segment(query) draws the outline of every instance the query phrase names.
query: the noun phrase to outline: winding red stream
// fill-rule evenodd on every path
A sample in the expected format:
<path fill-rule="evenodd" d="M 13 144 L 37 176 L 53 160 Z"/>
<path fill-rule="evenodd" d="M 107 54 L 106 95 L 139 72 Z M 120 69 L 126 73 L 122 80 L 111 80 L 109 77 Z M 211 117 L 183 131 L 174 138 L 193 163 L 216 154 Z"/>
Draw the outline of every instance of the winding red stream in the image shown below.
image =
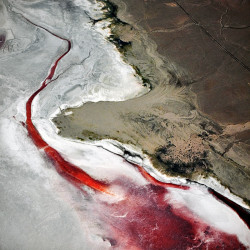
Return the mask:
<path fill-rule="evenodd" d="M 71 48 L 71 43 L 69 40 L 59 36 L 40 26 L 33 23 L 26 19 L 28 21 L 53 35 L 67 43 L 67 50 L 55 62 L 52 66 L 48 75 L 38 90 L 31 95 L 26 104 L 26 126 L 29 135 L 38 149 L 43 150 L 48 158 L 52 161 L 58 173 L 77 186 L 84 185 L 108 195 L 114 195 L 110 190 L 110 185 L 117 185 L 121 187 L 125 195 L 123 200 L 115 203 L 97 202 L 94 210 L 107 228 L 106 233 L 103 237 L 103 241 L 109 241 L 112 246 L 121 249 L 245 249 L 244 245 L 240 243 L 237 237 L 220 231 L 208 225 L 184 207 L 173 207 L 166 197 L 169 193 L 168 188 L 176 188 L 183 189 L 183 192 L 188 191 L 189 187 L 160 182 L 150 175 L 139 165 L 132 164 L 148 182 L 148 185 L 141 186 L 122 176 L 111 183 L 107 183 L 95 179 L 78 167 L 65 160 L 60 153 L 45 142 L 37 130 L 32 121 L 32 103 L 35 97 L 49 84 L 53 82 L 53 78 L 57 67 L 60 60 L 68 54 Z M 237 210 L 240 206 L 231 201 L 229 202 L 215 194 L 210 190 L 216 197 L 225 202 L 230 206 L 242 217 L 240 212 Z M 243 215 L 242 219 L 246 220 Z"/>

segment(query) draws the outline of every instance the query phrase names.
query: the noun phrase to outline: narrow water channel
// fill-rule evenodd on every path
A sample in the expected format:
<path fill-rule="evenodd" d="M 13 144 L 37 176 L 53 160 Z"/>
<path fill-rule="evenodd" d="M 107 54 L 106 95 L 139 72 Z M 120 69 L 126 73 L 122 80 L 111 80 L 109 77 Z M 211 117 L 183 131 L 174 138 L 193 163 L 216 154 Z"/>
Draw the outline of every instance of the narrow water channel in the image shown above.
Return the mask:
<path fill-rule="evenodd" d="M 118 176 L 113 180 L 97 180 L 83 170 L 63 158 L 63 156 L 55 149 L 45 142 L 32 122 L 32 103 L 35 97 L 50 84 L 53 84 L 55 72 L 59 61 L 69 53 L 71 49 L 71 42 L 67 39 L 55 34 L 44 28 L 26 20 L 39 28 L 43 29 L 59 39 L 64 40 L 67 44 L 67 50 L 61 55 L 56 60 L 51 67 L 48 75 L 43 82 L 40 88 L 31 95 L 26 104 L 26 126 L 29 135 L 37 148 L 44 152 L 46 156 L 53 164 L 57 172 L 71 183 L 78 188 L 95 203 L 93 213 L 97 213 L 104 226 L 107 230 L 105 235 L 102 236 L 103 240 L 109 242 L 111 247 L 122 249 L 233 249 L 247 249 L 235 234 L 230 234 L 211 225 L 191 211 L 190 208 L 183 205 L 174 205 L 171 201 L 175 199 L 175 195 L 185 196 L 196 195 L 189 186 L 162 182 L 154 178 L 139 165 L 128 163 L 139 173 L 144 180 L 144 185 L 138 185 L 135 180 L 122 176 Z M 204 199 L 211 194 L 216 198 L 225 203 L 220 206 L 228 206 L 233 210 L 232 213 L 238 214 L 245 223 L 249 223 L 248 213 L 238 205 L 211 189 L 209 189 L 205 195 Z M 104 200 L 95 198 L 95 192 L 90 194 L 81 188 L 87 186 L 107 197 Z M 169 191 L 172 189 L 179 189 L 177 193 Z M 197 192 L 200 188 L 196 186 Z M 111 202 L 108 200 L 111 195 Z M 120 198 L 117 201 L 116 196 Z"/>
<path fill-rule="evenodd" d="M 71 250 L 98 249 L 248 249 L 250 245 L 249 216 L 246 210 L 235 202 L 240 200 L 226 198 L 234 196 L 225 195 L 203 185 L 178 178 L 168 178 L 157 171 L 144 156 L 137 160 L 125 156 L 122 147 L 130 152 L 129 146 L 108 141 L 84 142 L 63 137 L 58 134 L 51 118 L 65 108 L 84 104 L 88 102 L 109 101 L 123 101 L 137 97 L 147 92 L 132 67 L 126 64 L 117 50 L 107 39 L 109 23 L 91 23 L 90 17 L 97 20 L 103 16 L 102 6 L 91 0 L 75 0 L 55 1 L 45 0 L 25 1 L 3 0 L 0 4 L 0 85 L 1 89 L 0 124 L 0 222 L 0 249 L 40 250 L 49 249 Z"/>

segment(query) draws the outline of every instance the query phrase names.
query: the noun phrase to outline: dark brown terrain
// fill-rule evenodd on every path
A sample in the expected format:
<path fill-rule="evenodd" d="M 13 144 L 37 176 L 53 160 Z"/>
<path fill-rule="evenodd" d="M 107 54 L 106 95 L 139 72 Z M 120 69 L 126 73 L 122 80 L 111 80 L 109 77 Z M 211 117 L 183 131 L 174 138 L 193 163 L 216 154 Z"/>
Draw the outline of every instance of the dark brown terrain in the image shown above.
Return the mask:
<path fill-rule="evenodd" d="M 200 175 L 207 176 L 212 176 L 218 179 L 234 193 L 240 196 L 249 202 L 250 198 L 250 157 L 249 153 L 250 145 L 250 42 L 250 1 L 212 1 L 206 0 L 180 1 L 146 0 L 112 0 L 114 4 L 118 6 L 118 13 L 112 4 L 108 10 L 113 16 L 113 23 L 111 27 L 113 33 L 112 40 L 123 54 L 126 61 L 131 64 L 142 77 L 146 86 L 151 83 L 152 89 L 147 95 L 123 102 L 110 102 L 88 103 L 77 109 L 70 109 L 74 114 L 66 116 L 64 112 L 54 119 L 62 135 L 77 138 L 84 140 L 93 139 L 112 138 L 122 142 L 136 145 L 142 148 L 150 157 L 154 165 L 163 172 L 172 175 L 181 175 L 196 180 Z"/>

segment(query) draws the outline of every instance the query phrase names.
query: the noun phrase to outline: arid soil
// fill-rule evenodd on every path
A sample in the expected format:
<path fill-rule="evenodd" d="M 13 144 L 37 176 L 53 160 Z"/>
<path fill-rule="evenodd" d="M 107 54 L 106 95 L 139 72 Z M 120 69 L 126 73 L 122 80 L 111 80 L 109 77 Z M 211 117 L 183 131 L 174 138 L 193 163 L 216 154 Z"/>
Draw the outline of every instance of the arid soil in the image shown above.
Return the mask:
<path fill-rule="evenodd" d="M 111 27 L 113 34 L 110 40 L 114 42 L 124 56 L 124 60 L 133 66 L 138 74 L 142 76 L 145 86 L 151 85 L 151 90 L 148 94 L 134 99 L 122 102 L 108 102 L 88 103 L 79 108 L 65 110 L 53 120 L 59 129 L 62 136 L 76 138 L 84 140 L 95 140 L 105 138 L 111 138 L 122 142 L 136 145 L 142 148 L 145 153 L 149 155 L 155 167 L 170 175 L 181 175 L 194 180 L 200 175 L 216 177 L 234 193 L 242 197 L 249 203 L 250 199 L 250 158 L 249 154 L 250 142 L 250 88 L 249 55 L 250 5 L 248 1 L 219 1 L 194 0 L 190 1 L 134 0 L 112 0 L 114 4 L 118 6 L 118 13 L 112 4 L 109 10 L 109 17 L 114 18 Z M 70 116 L 67 111 L 73 111 Z"/>

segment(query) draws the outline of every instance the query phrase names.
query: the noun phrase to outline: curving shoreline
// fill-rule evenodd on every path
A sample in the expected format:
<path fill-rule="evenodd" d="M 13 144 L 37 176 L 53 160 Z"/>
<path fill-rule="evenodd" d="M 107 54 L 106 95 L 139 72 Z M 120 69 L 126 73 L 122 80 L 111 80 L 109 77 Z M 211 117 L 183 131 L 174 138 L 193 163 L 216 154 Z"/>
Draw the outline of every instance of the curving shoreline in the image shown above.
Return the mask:
<path fill-rule="evenodd" d="M 120 150 L 117 155 L 107 151 L 102 141 L 89 143 L 64 138 L 58 135 L 50 119 L 56 110 L 81 100 L 81 94 L 86 98 L 81 101 L 92 100 L 123 100 L 137 95 L 132 92 L 142 93 L 139 79 L 131 67 L 122 62 L 119 54 L 98 29 L 92 26 L 88 14 L 94 12 L 96 5 L 88 5 L 89 1 L 61 1 L 51 2 L 41 1 L 35 5 L 26 1 L 10 2 L 5 0 L 0 9 L 4 13 L 0 19 L 5 21 L 4 31 L 11 27 L 14 36 L 6 36 L 5 48 L 18 42 L 19 46 L 5 52 L 0 61 L 2 71 L 0 80 L 4 79 L 4 86 L 11 91 L 4 92 L 3 105 L 0 122 L 1 134 L 1 157 L 0 182 L 2 199 L 0 217 L 3 226 L 0 231 L 1 248 L 20 249 L 108 249 L 112 248 L 127 249 L 133 248 L 142 249 L 149 245 L 152 249 L 162 249 L 171 248 L 182 249 L 201 246 L 211 248 L 222 247 L 244 249 L 250 245 L 249 228 L 233 209 L 216 199 L 206 187 L 180 179 L 173 184 L 157 171 L 130 146 L 114 142 Z M 182 119 L 189 120 L 195 118 L 195 113 L 186 116 L 183 110 Z M 169 102 L 175 103 L 175 99 L 169 96 Z M 177 102 L 186 108 L 184 100 Z M 162 94 L 159 88 L 153 95 Z M 138 160 L 143 164 L 130 164 Z M 29 22 L 24 16 L 35 22 Z M 153 99 L 149 92 L 148 99 Z M 89 116 L 84 118 L 90 122 Z M 97 17 L 102 15 L 93 13 Z"/>
<path fill-rule="evenodd" d="M 245 166 L 239 164 L 237 158 L 229 156 L 223 150 L 224 145 L 231 145 L 235 139 L 233 134 L 230 138 L 224 131 L 224 127 L 204 115 L 197 106 L 194 95 L 190 90 L 190 87 L 179 87 L 174 85 L 182 81 L 182 70 L 171 63 L 166 63 L 163 56 L 159 56 L 155 42 L 148 38 L 147 31 L 136 24 L 125 3 L 121 1 L 113 1 L 119 6 L 117 16 L 126 22 L 111 24 L 111 30 L 116 37 L 129 44 L 121 47 L 125 61 L 139 69 L 140 74 L 152 84 L 152 91 L 138 98 L 122 102 L 85 103 L 82 107 L 65 110 L 53 120 L 60 130 L 60 135 L 82 140 L 106 139 L 111 138 L 122 142 L 139 146 L 151 159 L 155 167 L 163 173 L 176 176 L 180 175 L 197 181 L 201 175 L 205 177 L 211 176 L 217 179 L 233 193 L 241 197 L 249 204 L 249 169 Z M 88 116 L 92 122 L 88 122 L 81 118 Z M 244 148 L 237 148 L 241 154 L 245 153 Z M 177 70 L 174 76 L 171 72 L 171 68 Z M 69 111 L 73 115 L 66 115 Z"/>
<path fill-rule="evenodd" d="M 61 37 L 57 35 L 43 27 L 35 24 L 26 18 L 24 17 L 28 22 L 48 32 L 52 35 L 58 38 L 67 42 L 67 51 L 62 54 L 54 63 L 50 69 L 49 73 L 38 90 L 34 92 L 28 100 L 26 104 L 26 120 L 25 127 L 27 128 L 29 135 L 38 149 L 40 149 L 44 151 L 49 159 L 52 161 L 58 173 L 64 177 L 70 182 L 81 190 L 81 185 L 86 185 L 97 191 L 105 193 L 109 195 L 116 195 L 109 191 L 109 184 L 94 179 L 84 171 L 76 166 L 67 161 L 62 157 L 60 153 L 46 143 L 42 138 L 32 121 L 32 103 L 34 99 L 37 95 L 57 78 L 53 79 L 57 66 L 60 60 L 69 53 L 72 46 L 70 40 Z M 208 192 L 234 210 L 239 216 L 246 224 L 250 228 L 249 212 L 236 203 L 220 194 L 214 190 L 208 187 Z M 166 188 L 175 188 L 183 190 L 189 190 L 190 186 L 185 186 L 162 182 L 156 179 L 152 176 L 141 166 L 136 164 L 132 164 L 136 168 L 137 168 L 143 177 L 153 185 Z"/>

